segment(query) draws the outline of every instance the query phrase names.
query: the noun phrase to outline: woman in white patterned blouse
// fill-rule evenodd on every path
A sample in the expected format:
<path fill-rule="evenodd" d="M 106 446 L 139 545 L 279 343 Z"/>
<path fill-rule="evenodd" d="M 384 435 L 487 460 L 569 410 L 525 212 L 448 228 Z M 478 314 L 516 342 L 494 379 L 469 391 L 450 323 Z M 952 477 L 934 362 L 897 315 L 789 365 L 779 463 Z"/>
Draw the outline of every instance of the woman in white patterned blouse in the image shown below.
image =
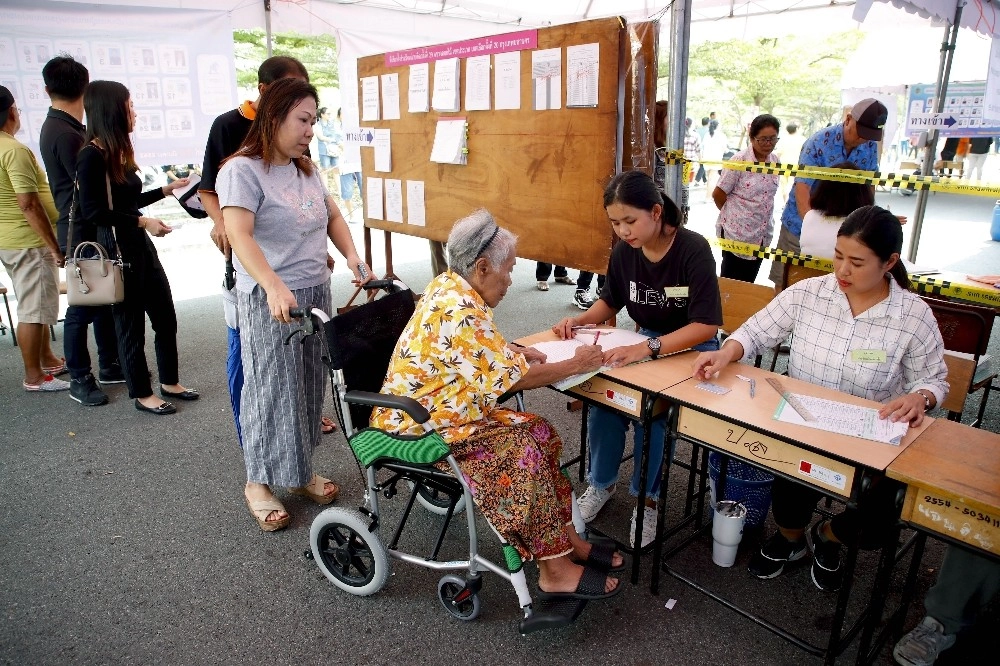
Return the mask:
<path fill-rule="evenodd" d="M 883 403 L 878 416 L 919 426 L 926 411 L 941 403 L 948 390 L 941 334 L 928 305 L 909 289 L 909 279 L 901 261 L 902 231 L 897 217 L 877 206 L 865 206 L 851 213 L 839 229 L 832 274 L 802 281 L 785 290 L 729 337 L 720 351 L 699 354 L 694 364 L 694 377 L 706 379 L 729 363 L 776 345 L 793 332 L 788 369 L 789 376 Z M 778 530 L 752 558 L 748 569 L 762 580 L 780 575 L 786 562 L 800 559 L 813 550 L 812 580 L 819 589 L 834 590 L 841 585 L 840 545 L 860 539 L 862 544 L 883 532 L 894 517 L 895 482 L 878 478 L 866 496 L 864 516 L 852 508 L 828 520 L 821 520 L 805 533 L 821 494 L 811 488 L 778 478 L 772 487 L 772 510 Z"/>

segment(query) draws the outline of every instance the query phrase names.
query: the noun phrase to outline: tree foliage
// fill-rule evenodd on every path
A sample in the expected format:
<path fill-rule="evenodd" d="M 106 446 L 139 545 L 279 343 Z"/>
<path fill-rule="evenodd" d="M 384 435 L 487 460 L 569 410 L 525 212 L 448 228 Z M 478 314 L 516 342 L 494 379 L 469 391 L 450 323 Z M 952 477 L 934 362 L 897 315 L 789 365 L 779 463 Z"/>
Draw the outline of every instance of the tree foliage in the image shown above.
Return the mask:
<path fill-rule="evenodd" d="M 301 61 L 309 73 L 311 83 L 317 87 L 339 87 L 339 76 L 337 64 L 337 47 L 335 38 L 331 35 L 305 35 L 291 32 L 272 34 L 272 54 L 291 56 Z M 238 86 L 243 87 L 255 87 L 257 83 L 257 68 L 267 58 L 266 35 L 262 29 L 234 30 L 233 36 Z"/>
<path fill-rule="evenodd" d="M 789 37 L 702 43 L 690 50 L 687 115 L 696 120 L 714 110 L 727 128 L 741 128 L 756 115 L 767 112 L 775 115 L 785 123 L 795 121 L 807 132 L 840 120 L 840 81 L 843 67 L 862 39 L 860 30 L 830 36 L 826 39 Z M 661 54 L 660 64 L 661 77 L 668 72 L 665 54 Z M 734 144 L 737 132 L 729 131 Z"/>

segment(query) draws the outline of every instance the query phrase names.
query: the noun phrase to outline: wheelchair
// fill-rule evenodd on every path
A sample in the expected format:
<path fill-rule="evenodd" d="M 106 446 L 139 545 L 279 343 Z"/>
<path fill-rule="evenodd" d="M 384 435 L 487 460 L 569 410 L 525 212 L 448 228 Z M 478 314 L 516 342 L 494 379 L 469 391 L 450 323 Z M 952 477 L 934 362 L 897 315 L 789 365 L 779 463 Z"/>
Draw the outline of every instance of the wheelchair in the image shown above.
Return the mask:
<path fill-rule="evenodd" d="M 311 555 L 326 578 L 339 589 L 361 597 L 378 593 L 389 578 L 392 559 L 444 573 L 437 585 L 438 599 L 448 614 L 459 620 L 471 621 L 481 613 L 482 573 L 489 571 L 508 581 L 514 588 L 522 614 L 518 627 L 521 634 L 565 626 L 576 620 L 587 603 L 581 600 L 543 600 L 533 605 L 521 558 L 515 548 L 500 538 L 505 563 L 498 565 L 479 554 L 477 529 L 471 492 L 445 440 L 427 423 L 431 415 L 413 398 L 379 393 L 395 346 L 415 309 L 413 292 L 401 283 L 390 279 L 367 282 L 366 289 L 385 291 L 384 295 L 331 318 L 318 308 L 293 309 L 292 316 L 303 320 L 303 326 L 288 336 L 286 344 L 296 335 L 322 333 L 323 359 L 329 370 L 337 418 L 365 481 L 364 505 L 356 509 L 337 506 L 325 509 L 314 519 L 310 531 Z M 401 551 L 399 539 L 416 503 L 424 507 L 441 523 L 431 552 L 425 556 Z M 397 435 L 367 426 L 373 406 L 403 410 L 426 430 L 421 436 Z M 464 512 L 468 531 L 468 556 L 464 559 L 438 559 L 451 519 Z M 381 534 L 381 500 L 392 500 L 398 494 L 407 497 L 403 513 L 386 545 Z M 582 534 L 585 526 L 574 509 L 574 525 Z M 444 472 L 433 465 L 446 460 L 451 473 Z"/>

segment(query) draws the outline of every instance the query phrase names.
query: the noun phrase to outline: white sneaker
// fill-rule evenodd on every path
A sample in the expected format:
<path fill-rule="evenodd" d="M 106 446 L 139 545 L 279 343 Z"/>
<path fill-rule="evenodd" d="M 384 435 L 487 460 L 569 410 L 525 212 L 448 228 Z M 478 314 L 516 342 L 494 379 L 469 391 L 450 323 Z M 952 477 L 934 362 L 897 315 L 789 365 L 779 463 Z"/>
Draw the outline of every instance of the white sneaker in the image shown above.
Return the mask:
<path fill-rule="evenodd" d="M 38 384 L 30 384 L 26 382 L 22 382 L 24 390 L 31 392 L 51 392 L 67 390 L 70 388 L 70 383 L 56 378 L 51 375 L 46 375 Z"/>
<path fill-rule="evenodd" d="M 642 549 L 654 541 L 656 534 L 656 530 L 658 518 L 657 509 L 654 507 L 645 506 L 644 511 L 641 545 Z M 630 543 L 635 548 L 634 537 L 636 526 L 636 511 L 633 510 L 632 518 L 630 523 L 629 536 Z"/>
<path fill-rule="evenodd" d="M 956 642 L 956 635 L 945 635 L 943 625 L 930 616 L 925 616 L 921 623 L 903 637 L 895 646 L 893 650 L 893 656 L 896 662 L 904 666 L 931 666 L 935 661 L 941 652 L 951 647 Z"/>
<path fill-rule="evenodd" d="M 583 521 L 587 523 L 591 522 L 598 514 L 606 503 L 615 492 L 616 486 L 613 485 L 605 489 L 599 489 L 589 486 L 583 494 L 577 500 L 578 507 Z"/>

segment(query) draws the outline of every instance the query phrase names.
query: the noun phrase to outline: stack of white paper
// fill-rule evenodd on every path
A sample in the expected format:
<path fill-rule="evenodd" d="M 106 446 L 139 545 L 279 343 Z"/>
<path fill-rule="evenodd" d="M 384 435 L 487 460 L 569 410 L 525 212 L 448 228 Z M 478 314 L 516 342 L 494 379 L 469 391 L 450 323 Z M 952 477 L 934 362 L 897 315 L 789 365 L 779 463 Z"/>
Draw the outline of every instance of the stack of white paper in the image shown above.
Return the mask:
<path fill-rule="evenodd" d="M 467 153 L 466 118 L 445 118 L 438 120 L 430 160 L 437 163 L 467 165 Z"/>

